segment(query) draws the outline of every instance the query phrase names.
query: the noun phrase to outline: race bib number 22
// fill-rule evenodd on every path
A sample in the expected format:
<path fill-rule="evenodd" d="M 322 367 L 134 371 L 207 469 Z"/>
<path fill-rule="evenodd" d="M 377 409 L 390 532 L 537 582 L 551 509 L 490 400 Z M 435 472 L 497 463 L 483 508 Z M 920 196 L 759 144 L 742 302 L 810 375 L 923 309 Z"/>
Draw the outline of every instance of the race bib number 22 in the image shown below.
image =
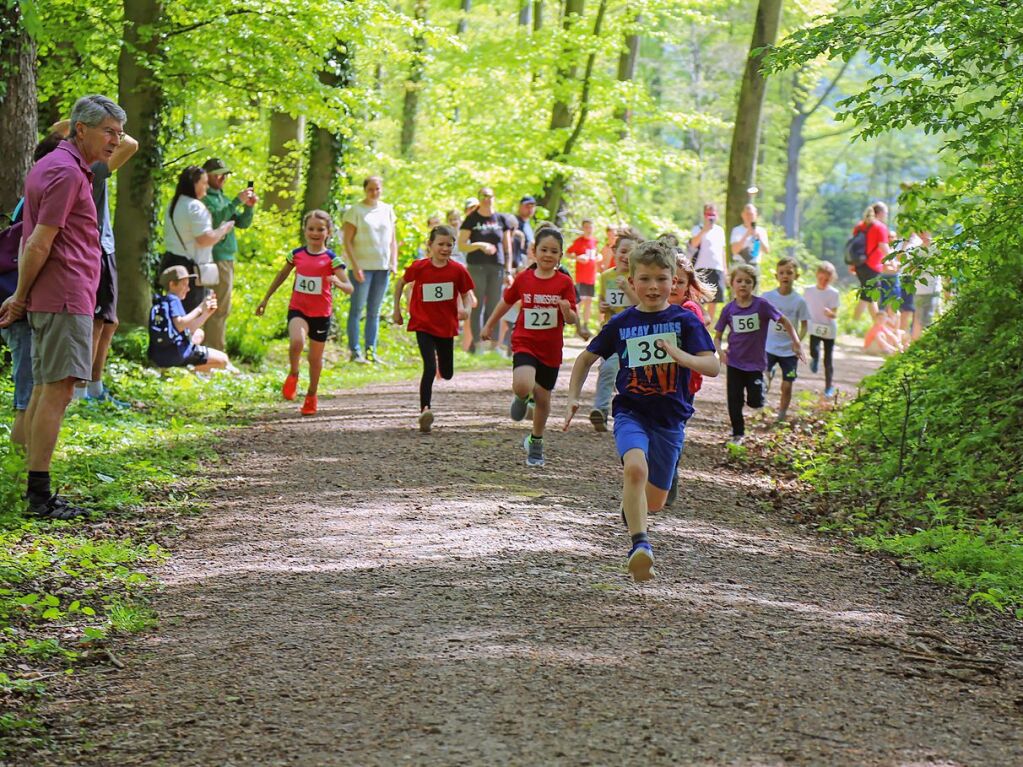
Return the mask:
<path fill-rule="evenodd" d="M 549 307 L 547 308 L 528 308 L 523 310 L 524 318 L 524 328 L 531 330 L 542 330 L 555 329 L 558 327 L 557 316 L 558 308 Z"/>

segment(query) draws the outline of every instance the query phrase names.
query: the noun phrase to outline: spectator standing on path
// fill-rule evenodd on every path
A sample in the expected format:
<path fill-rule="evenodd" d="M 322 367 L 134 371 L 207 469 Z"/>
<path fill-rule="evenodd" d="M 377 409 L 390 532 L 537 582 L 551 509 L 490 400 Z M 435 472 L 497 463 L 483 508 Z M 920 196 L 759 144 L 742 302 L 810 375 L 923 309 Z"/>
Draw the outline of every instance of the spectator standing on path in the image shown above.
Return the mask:
<path fill-rule="evenodd" d="M 929 270 L 916 275 L 915 305 L 912 329 L 912 340 L 917 340 L 925 328 L 931 325 L 941 310 L 942 278 Z M 932 236 L 930 232 L 923 231 L 911 236 L 910 244 L 925 250 L 930 250 L 932 243 Z"/>
<path fill-rule="evenodd" d="M 227 220 L 214 229 L 210 212 L 201 201 L 208 193 L 208 175 L 201 167 L 193 165 L 184 169 L 179 177 L 175 191 L 165 216 L 164 238 L 167 250 L 161 262 L 160 269 L 161 274 L 169 267 L 175 265 L 184 266 L 191 276 L 190 288 L 183 301 L 184 310 L 188 314 L 203 303 L 206 297 L 207 283 L 200 284 L 198 280 L 200 266 L 213 264 L 212 250 L 214 245 L 226 237 L 234 227 L 234 221 Z"/>
<path fill-rule="evenodd" d="M 874 284 L 882 274 L 883 264 L 890 252 L 890 233 L 887 226 L 888 208 L 885 203 L 878 201 L 869 206 L 864 213 L 864 217 L 853 229 L 853 237 L 863 231 L 865 235 L 865 250 L 866 258 L 864 263 L 850 266 L 850 272 L 856 275 L 860 283 L 859 301 L 853 316 L 858 319 L 866 307 L 870 311 L 871 318 L 875 317 L 878 311 L 878 305 L 869 293 Z"/>
<path fill-rule="evenodd" d="M 730 235 L 730 244 L 732 256 L 739 262 L 749 264 L 759 271 L 761 258 L 770 252 L 768 234 L 765 228 L 758 225 L 758 211 L 755 205 L 748 203 L 742 210 L 741 215 L 742 223 L 734 227 Z"/>
<path fill-rule="evenodd" d="M 254 207 L 258 200 L 252 188 L 248 186 L 232 199 L 228 199 L 223 190 L 227 178 L 232 172 L 220 159 L 210 158 L 202 167 L 207 173 L 209 188 L 202 202 L 210 212 L 214 229 L 231 220 L 237 230 L 250 227 L 253 221 Z M 219 280 L 213 290 L 217 298 L 217 310 L 207 321 L 205 326 L 207 347 L 222 351 L 226 350 L 226 323 L 231 307 L 234 279 L 234 259 L 238 249 L 236 234 L 232 229 L 222 240 L 213 246 L 212 257 L 217 266 Z"/>
<path fill-rule="evenodd" d="M 575 285 L 579 300 L 581 326 L 588 331 L 592 303 L 595 296 L 595 288 L 600 258 L 594 233 L 594 222 L 588 218 L 581 221 L 582 234 L 567 248 L 567 253 L 575 257 Z"/>
<path fill-rule="evenodd" d="M 33 339 L 33 376 L 35 385 L 26 416 L 29 513 L 42 517 L 66 520 L 86 513 L 52 492 L 49 470 L 64 414 L 77 380 L 91 380 L 93 353 L 92 335 L 96 293 L 101 271 L 101 255 L 96 210 L 92 195 L 92 162 L 111 160 L 121 140 L 126 114 L 115 102 L 101 95 L 81 97 L 72 108 L 70 137 L 30 169 L 25 184 L 24 224 L 17 290 L 0 307 L 0 326 L 7 327 L 28 313 Z"/>
<path fill-rule="evenodd" d="M 101 380 L 112 339 L 119 323 L 117 316 L 117 270 L 114 238 L 108 200 L 108 179 L 135 154 L 139 145 L 130 135 L 124 134 L 118 147 L 108 161 L 101 160 L 91 163 L 93 196 L 98 221 L 101 252 L 101 268 L 99 285 L 97 290 L 93 332 L 93 363 L 92 376 L 89 382 L 76 384 L 74 396 L 110 402 L 126 408 L 127 403 L 120 402 L 111 396 Z M 66 139 L 70 131 L 70 121 L 64 120 L 52 126 L 51 131 Z"/>
<path fill-rule="evenodd" d="M 493 190 L 488 187 L 479 189 L 479 205 L 467 214 L 459 230 L 458 249 L 467 255 L 468 268 L 476 290 L 478 305 L 473 308 L 469 325 L 474 339 L 468 351 L 475 353 L 483 325 L 489 321 L 501 298 L 502 287 L 511 276 L 512 268 L 511 232 L 503 215 L 496 212 Z M 490 349 L 497 347 L 495 340 Z"/>
<path fill-rule="evenodd" d="M 364 198 L 347 209 L 342 218 L 342 239 L 344 252 L 353 280 L 353 288 L 347 324 L 348 345 L 352 361 L 363 364 L 377 361 L 377 346 L 381 306 L 388 287 L 390 274 L 397 271 L 397 246 L 394 209 L 390 205 L 382 202 L 383 182 L 381 176 L 369 176 L 363 182 Z M 365 325 L 365 351 L 359 342 L 359 324 L 365 311 L 366 316 Z"/>
<path fill-rule="evenodd" d="M 518 211 L 516 215 L 517 225 L 517 231 L 514 235 L 512 248 L 513 252 L 512 264 L 513 270 L 517 272 L 526 265 L 536 237 L 531 224 L 536 208 L 536 202 L 534 196 L 526 195 L 520 199 Z"/>
<path fill-rule="evenodd" d="M 717 223 L 718 213 L 715 203 L 705 203 L 703 210 L 703 225 L 694 227 L 689 246 L 695 254 L 693 263 L 702 280 L 714 289 L 716 295 L 706 305 L 709 322 L 714 322 L 717 305 L 725 300 L 726 262 L 724 229 Z"/>
<path fill-rule="evenodd" d="M 456 233 L 459 231 L 462 221 L 462 216 L 457 210 L 453 209 L 447 212 L 446 217 L 447 225 L 453 229 Z M 466 255 L 459 250 L 456 242 L 452 252 L 451 259 L 456 262 L 466 266 Z"/>

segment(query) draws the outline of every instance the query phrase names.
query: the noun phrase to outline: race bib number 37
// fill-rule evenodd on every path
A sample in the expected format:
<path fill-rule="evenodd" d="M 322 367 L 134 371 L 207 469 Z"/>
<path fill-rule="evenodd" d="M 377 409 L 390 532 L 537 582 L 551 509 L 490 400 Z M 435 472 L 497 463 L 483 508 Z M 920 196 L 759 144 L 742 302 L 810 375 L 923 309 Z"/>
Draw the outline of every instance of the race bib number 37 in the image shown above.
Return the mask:
<path fill-rule="evenodd" d="M 523 310 L 524 320 L 524 328 L 531 330 L 544 330 L 555 329 L 558 327 L 557 316 L 558 309 L 551 307 L 546 308 L 528 308 Z"/>
<path fill-rule="evenodd" d="M 625 291 L 612 288 L 606 290 L 606 303 L 613 308 L 620 308 L 628 305 L 628 300 Z"/>
<path fill-rule="evenodd" d="M 425 284 L 422 286 L 424 302 L 432 302 L 447 301 L 454 298 L 454 287 L 452 282 L 447 282 L 443 283 L 435 283 Z"/>
<path fill-rule="evenodd" d="M 751 315 L 733 315 L 732 320 L 732 331 L 738 333 L 758 332 L 760 328 L 760 319 L 759 314 L 753 314 Z"/>
<path fill-rule="evenodd" d="M 311 276 L 297 275 L 295 280 L 294 287 L 295 292 L 312 295 L 318 295 L 322 293 L 323 285 L 321 276 Z"/>
<path fill-rule="evenodd" d="M 627 339 L 626 343 L 628 367 L 633 368 L 669 363 L 673 361 L 666 351 L 658 347 L 656 343 L 659 340 L 677 342 L 675 334 L 670 332 L 665 332 Z"/>

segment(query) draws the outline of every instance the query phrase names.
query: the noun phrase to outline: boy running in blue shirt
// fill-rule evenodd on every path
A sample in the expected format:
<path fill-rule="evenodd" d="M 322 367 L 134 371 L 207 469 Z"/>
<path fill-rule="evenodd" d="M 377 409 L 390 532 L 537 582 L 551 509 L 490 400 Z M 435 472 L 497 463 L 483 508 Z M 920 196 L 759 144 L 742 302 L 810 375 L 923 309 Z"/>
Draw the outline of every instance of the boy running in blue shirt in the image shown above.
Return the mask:
<path fill-rule="evenodd" d="M 623 513 L 633 542 L 627 565 L 635 581 L 640 582 L 653 578 L 653 551 L 647 535 L 647 513 L 663 508 L 685 436 L 685 424 L 694 412 L 689 386 L 690 369 L 712 378 L 718 374 L 719 365 L 709 333 L 694 313 L 668 303 L 676 271 L 675 249 L 655 240 L 639 244 L 630 255 L 629 282 L 639 303 L 612 317 L 576 360 L 571 376 L 566 431 L 579 406 L 580 391 L 595 360 L 617 355 L 621 365 L 616 381 L 617 394 L 612 403 L 616 447 L 623 464 Z"/>

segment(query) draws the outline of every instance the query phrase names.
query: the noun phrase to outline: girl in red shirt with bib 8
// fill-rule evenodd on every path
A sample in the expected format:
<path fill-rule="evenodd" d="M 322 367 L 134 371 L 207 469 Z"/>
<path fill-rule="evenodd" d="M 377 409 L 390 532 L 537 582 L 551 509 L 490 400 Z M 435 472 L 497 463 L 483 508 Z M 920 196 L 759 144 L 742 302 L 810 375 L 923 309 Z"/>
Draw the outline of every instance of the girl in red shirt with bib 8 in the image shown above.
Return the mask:
<path fill-rule="evenodd" d="M 564 249 L 563 234 L 554 226 L 541 226 L 536 233 L 534 252 L 537 268 L 523 270 L 504 294 L 482 331 L 483 340 L 492 338 L 494 326 L 513 304 L 521 300 L 522 304 L 512 337 L 514 398 L 509 412 L 513 421 L 522 421 L 530 404 L 534 405 L 532 432 L 524 440 L 527 466 L 544 466 L 543 435 L 550 411 L 551 393 L 557 380 L 564 345 L 563 330 L 566 323 L 573 324 L 577 321 L 575 288 L 570 276 L 558 270 Z"/>
<path fill-rule="evenodd" d="M 406 285 L 414 285 L 410 293 L 408 331 L 416 333 L 416 339 L 423 362 L 423 372 L 420 383 L 420 408 L 419 425 L 421 433 L 430 433 L 434 417 L 431 405 L 433 384 L 439 364 L 440 376 L 449 381 L 453 376 L 453 357 L 454 337 L 458 335 L 458 322 L 468 319 L 475 285 L 466 267 L 451 259 L 456 237 L 455 231 L 447 225 L 439 225 L 432 228 L 429 235 L 426 258 L 415 261 L 409 266 L 395 288 L 393 320 L 398 326 L 404 324 L 401 308 L 401 298 Z"/>
<path fill-rule="evenodd" d="M 306 245 L 291 252 L 255 311 L 257 316 L 262 316 L 269 300 L 293 270 L 296 272 L 287 316 L 290 341 L 289 352 L 290 369 L 282 388 L 282 396 L 289 401 L 296 397 L 301 353 L 308 339 L 309 386 L 301 411 L 302 415 L 314 415 L 318 408 L 317 391 L 323 363 L 323 352 L 329 329 L 332 312 L 332 287 L 336 286 L 349 295 L 353 290 L 340 257 L 325 246 L 333 231 L 332 218 L 323 210 L 312 210 L 303 217 L 303 228 Z"/>

